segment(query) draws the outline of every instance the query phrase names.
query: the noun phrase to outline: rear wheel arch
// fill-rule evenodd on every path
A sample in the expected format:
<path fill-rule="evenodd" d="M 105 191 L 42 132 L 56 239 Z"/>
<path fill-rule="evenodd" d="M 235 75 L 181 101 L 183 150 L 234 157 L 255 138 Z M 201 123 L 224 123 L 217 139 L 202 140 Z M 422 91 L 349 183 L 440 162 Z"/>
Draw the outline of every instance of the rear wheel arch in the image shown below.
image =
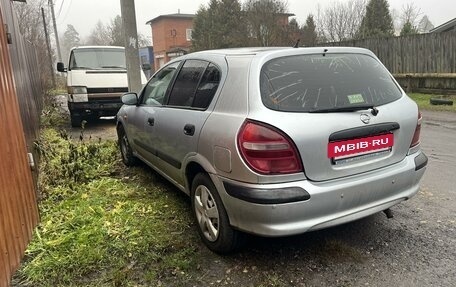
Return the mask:
<path fill-rule="evenodd" d="M 213 174 L 217 174 L 216 170 L 211 163 L 206 157 L 201 154 L 197 153 L 193 153 L 188 155 L 183 162 L 183 173 L 182 175 L 184 179 L 186 187 L 186 192 L 190 193 L 191 188 L 194 177 L 199 173 Z"/>
<path fill-rule="evenodd" d="M 189 193 L 189 195 L 192 187 L 192 185 L 193 181 L 197 174 L 202 173 L 206 173 L 207 175 L 207 171 L 198 163 L 194 161 L 190 161 L 186 166 L 185 173 L 185 179 L 186 187 Z"/>

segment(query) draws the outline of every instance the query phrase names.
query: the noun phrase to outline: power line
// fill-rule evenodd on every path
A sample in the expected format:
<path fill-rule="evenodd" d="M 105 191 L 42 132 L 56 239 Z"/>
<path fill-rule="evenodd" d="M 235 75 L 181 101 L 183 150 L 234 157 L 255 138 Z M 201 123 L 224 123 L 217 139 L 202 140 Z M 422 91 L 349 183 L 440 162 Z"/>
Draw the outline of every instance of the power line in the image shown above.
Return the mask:
<path fill-rule="evenodd" d="M 71 2 L 69 2 L 67 10 L 62 20 L 59 20 L 60 25 L 61 24 L 65 21 L 67 16 L 68 16 L 68 12 L 71 10 L 72 0 L 68 0 Z"/>
<path fill-rule="evenodd" d="M 63 7 L 63 5 L 65 1 L 66 0 L 62 0 L 60 7 L 57 14 L 57 19 L 60 15 Z"/>

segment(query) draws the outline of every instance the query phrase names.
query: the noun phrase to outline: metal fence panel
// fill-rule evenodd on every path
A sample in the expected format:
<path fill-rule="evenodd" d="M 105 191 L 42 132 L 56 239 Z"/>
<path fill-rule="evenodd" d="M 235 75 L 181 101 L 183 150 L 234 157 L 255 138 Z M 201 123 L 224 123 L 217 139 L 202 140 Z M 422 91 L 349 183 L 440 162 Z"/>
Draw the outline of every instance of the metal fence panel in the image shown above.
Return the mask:
<path fill-rule="evenodd" d="M 38 220 L 38 213 L 35 183 L 28 161 L 27 153 L 33 151 L 33 143 L 38 136 L 39 128 L 39 117 L 42 106 L 42 93 L 36 55 L 33 47 L 30 43 L 26 43 L 20 35 L 18 28 L 18 23 L 9 0 L 0 0 L 0 139 L 0 286 L 8 286 L 11 277 L 18 266 Z M 10 36 L 11 44 L 7 42 L 8 38 L 6 28 Z"/>

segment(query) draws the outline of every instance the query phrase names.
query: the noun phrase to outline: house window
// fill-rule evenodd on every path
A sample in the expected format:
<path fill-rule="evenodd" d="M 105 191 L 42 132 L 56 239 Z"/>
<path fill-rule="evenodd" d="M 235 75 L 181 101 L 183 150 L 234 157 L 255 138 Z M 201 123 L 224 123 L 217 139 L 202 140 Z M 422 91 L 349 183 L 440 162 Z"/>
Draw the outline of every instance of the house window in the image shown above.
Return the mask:
<path fill-rule="evenodd" d="M 192 39 L 192 34 L 193 30 L 191 29 L 186 29 L 186 39 L 187 41 L 191 41 Z"/>

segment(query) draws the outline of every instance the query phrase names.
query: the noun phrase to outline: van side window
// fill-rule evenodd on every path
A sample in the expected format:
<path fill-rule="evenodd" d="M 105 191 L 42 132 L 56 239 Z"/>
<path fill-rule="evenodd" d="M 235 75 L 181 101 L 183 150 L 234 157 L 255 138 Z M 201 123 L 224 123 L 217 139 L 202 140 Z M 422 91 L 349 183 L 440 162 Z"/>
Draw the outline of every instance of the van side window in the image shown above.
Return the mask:
<path fill-rule="evenodd" d="M 155 106 L 164 104 L 166 92 L 172 81 L 176 72 L 180 62 L 176 62 L 171 64 L 164 68 L 155 75 L 151 79 L 146 85 L 143 92 L 142 97 L 141 103 L 147 105 L 153 105 Z"/>
<path fill-rule="evenodd" d="M 191 107 L 197 90 L 204 72 L 209 63 L 205 61 L 197 60 L 187 60 L 184 64 L 177 77 L 173 88 L 170 94 L 169 99 L 168 105 L 172 106 L 183 107 Z"/>
<path fill-rule="evenodd" d="M 70 71 L 73 67 L 77 66 L 75 61 L 74 54 L 75 53 L 71 52 L 70 57 L 69 69 Z"/>

